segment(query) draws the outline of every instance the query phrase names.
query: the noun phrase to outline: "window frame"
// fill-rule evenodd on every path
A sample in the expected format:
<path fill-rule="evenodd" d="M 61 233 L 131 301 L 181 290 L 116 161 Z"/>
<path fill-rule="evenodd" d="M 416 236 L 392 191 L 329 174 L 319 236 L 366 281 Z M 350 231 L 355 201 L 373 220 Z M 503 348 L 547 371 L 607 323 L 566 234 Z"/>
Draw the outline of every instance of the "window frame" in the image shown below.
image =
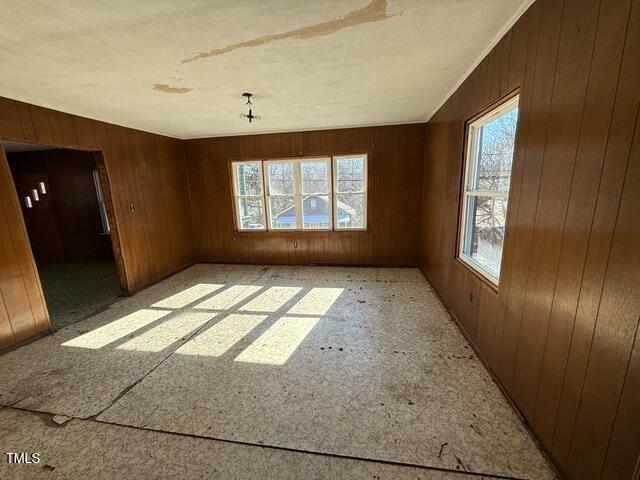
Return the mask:
<path fill-rule="evenodd" d="M 273 159 L 262 161 L 263 176 L 265 185 L 264 195 L 267 214 L 267 221 L 266 226 L 268 231 L 295 231 L 302 230 L 302 222 L 300 216 L 296 214 L 295 228 L 281 228 L 279 229 L 271 227 L 272 215 L 270 198 L 294 198 L 295 212 L 301 212 L 301 194 L 299 190 L 300 176 L 300 164 L 293 159 Z M 269 165 L 280 164 L 285 164 L 288 163 L 293 163 L 293 194 L 272 194 L 270 183 Z"/>
<path fill-rule="evenodd" d="M 267 216 L 266 210 L 267 206 L 265 202 L 266 197 L 265 192 L 264 172 L 262 166 L 262 161 L 258 160 L 251 160 L 247 161 L 231 161 L 232 179 L 232 189 L 234 212 L 236 218 L 235 221 L 237 231 L 246 232 L 263 232 L 268 231 Z M 261 195 L 240 195 L 238 192 L 238 180 L 236 164 L 254 164 L 259 166 L 260 174 L 260 179 Z M 239 214 L 240 208 L 239 201 L 246 198 L 247 199 L 258 199 L 262 201 L 262 223 L 265 228 L 257 229 L 248 229 L 242 228 L 242 220 Z"/>
<path fill-rule="evenodd" d="M 241 234 L 263 233 L 318 232 L 368 232 L 368 153 L 348 153 L 336 155 L 320 155 L 267 158 L 256 160 L 229 159 L 229 165 L 231 172 L 231 181 L 233 185 L 231 189 L 235 231 Z M 336 208 L 337 198 L 337 187 L 336 174 L 337 158 L 351 158 L 361 156 L 364 160 L 363 184 L 364 190 L 357 192 L 346 192 L 365 196 L 364 209 L 364 228 L 337 228 Z M 329 228 L 304 228 L 303 205 L 305 195 L 314 195 L 313 193 L 304 194 L 302 190 L 302 163 L 315 161 L 327 161 L 328 193 L 314 194 L 318 196 L 328 196 Z M 271 228 L 271 210 L 269 197 L 295 197 L 296 212 L 300 212 L 296 219 L 296 229 L 285 229 Z M 268 165 L 279 162 L 283 163 L 294 162 L 294 194 L 278 194 L 274 195 L 270 193 Z M 262 195 L 237 195 L 238 184 L 236 164 L 259 164 L 261 171 L 261 187 Z M 242 229 L 238 202 L 240 198 L 262 198 L 263 229 Z"/>
<path fill-rule="evenodd" d="M 301 199 L 300 203 L 301 221 L 301 227 L 300 231 L 309 232 L 314 231 L 318 232 L 335 231 L 335 223 L 333 217 L 333 191 L 334 187 L 333 183 L 332 162 L 333 157 L 330 155 L 328 156 L 324 156 L 302 157 L 297 159 L 299 168 L 300 188 L 300 195 Z M 302 172 L 302 163 L 307 162 L 311 163 L 314 162 L 325 161 L 327 168 L 327 192 L 325 193 L 312 192 L 305 195 L 310 196 L 327 196 L 327 202 L 329 222 L 329 228 L 304 228 L 304 198 Z"/>
<path fill-rule="evenodd" d="M 334 207 L 334 215 L 333 222 L 335 231 L 366 231 L 368 227 L 368 154 L 351 154 L 349 155 L 336 155 L 332 156 L 332 176 L 334 180 L 332 191 Z M 346 195 L 360 195 L 364 194 L 365 198 L 364 207 L 364 226 L 356 228 L 338 228 L 338 218 L 337 220 L 338 210 L 337 203 L 339 194 Z M 352 158 L 354 157 L 361 157 L 364 159 L 363 166 L 363 190 L 358 192 L 338 192 L 337 168 L 338 160 L 342 158 Z"/>
<path fill-rule="evenodd" d="M 506 238 L 506 220 L 508 213 L 509 197 L 511 186 L 505 191 L 481 190 L 475 189 L 474 185 L 476 177 L 478 164 L 478 151 L 479 147 L 478 134 L 481 128 L 497 118 L 519 108 L 520 96 L 518 90 L 507 97 L 500 100 L 466 123 L 465 134 L 465 145 L 463 171 L 459 220 L 459 230 L 457 252 L 457 257 L 461 262 L 490 283 L 495 288 L 499 287 L 502 270 L 502 259 L 504 255 L 504 239 L 501 254 L 500 270 L 497 275 L 464 252 L 464 248 L 472 233 L 472 229 L 467 229 L 467 221 L 469 202 L 469 197 L 480 197 L 503 198 L 507 203 L 505 215 L 505 227 L 504 238 Z M 514 141 L 514 149 L 512 163 L 512 173 L 515 156 L 516 143 Z M 515 137 L 517 143 L 518 118 Z"/>

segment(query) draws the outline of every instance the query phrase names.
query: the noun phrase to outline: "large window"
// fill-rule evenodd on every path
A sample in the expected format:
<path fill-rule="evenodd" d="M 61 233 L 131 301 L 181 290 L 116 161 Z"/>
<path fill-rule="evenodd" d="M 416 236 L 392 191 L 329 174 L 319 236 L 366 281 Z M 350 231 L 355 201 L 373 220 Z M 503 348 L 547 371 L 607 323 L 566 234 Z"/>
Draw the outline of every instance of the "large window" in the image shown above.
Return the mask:
<path fill-rule="evenodd" d="M 468 124 L 467 135 L 464 188 L 461 215 L 461 234 L 459 244 L 459 258 L 497 286 L 499 280 L 506 221 L 507 207 L 518 117 L 518 96 L 515 96 L 476 120 Z"/>
<path fill-rule="evenodd" d="M 237 229 L 242 231 L 287 230 L 364 230 L 367 226 L 367 155 L 360 154 L 343 156 L 239 162 L 232 162 L 232 168 Z"/>

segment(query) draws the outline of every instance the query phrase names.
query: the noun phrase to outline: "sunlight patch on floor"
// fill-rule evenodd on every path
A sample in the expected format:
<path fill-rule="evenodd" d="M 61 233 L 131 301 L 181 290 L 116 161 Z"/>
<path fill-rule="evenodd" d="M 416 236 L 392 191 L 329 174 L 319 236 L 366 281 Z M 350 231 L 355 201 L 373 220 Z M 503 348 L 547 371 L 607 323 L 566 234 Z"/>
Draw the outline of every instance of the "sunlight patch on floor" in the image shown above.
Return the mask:
<path fill-rule="evenodd" d="M 155 303 L 151 306 L 161 308 L 181 308 L 206 296 L 223 287 L 225 285 L 215 284 L 197 284 L 178 293 Z"/>
<path fill-rule="evenodd" d="M 344 290 L 344 288 L 312 288 L 303 298 L 288 311 L 288 314 L 297 314 L 322 315 L 326 314 L 337 299 Z"/>
<path fill-rule="evenodd" d="M 203 325 L 213 318 L 216 314 L 200 312 L 183 312 L 137 337 L 132 339 L 118 347 L 117 349 L 150 352 L 158 352 L 166 348 Z"/>
<path fill-rule="evenodd" d="M 303 287 L 289 286 L 272 286 L 261 292 L 266 287 L 258 285 L 230 285 L 202 283 L 190 287 L 153 304 L 153 308 L 143 309 L 67 342 L 62 345 L 97 349 L 123 338 L 129 337 L 116 349 L 141 352 L 160 352 L 196 331 L 218 315 L 228 315 L 176 349 L 178 354 L 211 357 L 218 357 L 223 355 L 259 325 L 268 319 L 274 323 L 241 353 L 234 359 L 238 362 L 283 365 L 297 349 L 318 322 L 331 308 L 345 288 L 310 288 L 285 314 L 286 304 L 303 291 Z M 134 332 L 171 313 L 175 315 L 135 336 Z"/>
<path fill-rule="evenodd" d="M 234 285 L 196 305 L 194 308 L 199 309 L 207 309 L 222 310 L 230 308 L 246 299 L 260 290 L 263 286 L 247 285 Z"/>
<path fill-rule="evenodd" d="M 222 355 L 245 336 L 258 325 L 268 317 L 264 315 L 236 314 L 231 314 L 179 348 L 175 353 L 190 355 L 206 356 L 217 357 Z"/>
<path fill-rule="evenodd" d="M 321 318 L 301 317 L 282 317 L 241 353 L 235 359 L 235 361 L 247 363 L 253 363 L 275 365 L 283 365 L 296 350 L 318 322 Z"/>
<path fill-rule="evenodd" d="M 79 336 L 62 344 L 63 346 L 67 346 L 94 349 L 98 349 L 105 346 L 138 330 L 173 312 L 169 310 L 160 310 L 142 309 L 137 311 L 87 333 Z"/>
<path fill-rule="evenodd" d="M 243 311 L 264 312 L 274 312 L 281 308 L 286 303 L 295 295 L 302 290 L 302 287 L 293 287 L 275 286 L 270 288 L 260 295 L 239 309 Z"/>

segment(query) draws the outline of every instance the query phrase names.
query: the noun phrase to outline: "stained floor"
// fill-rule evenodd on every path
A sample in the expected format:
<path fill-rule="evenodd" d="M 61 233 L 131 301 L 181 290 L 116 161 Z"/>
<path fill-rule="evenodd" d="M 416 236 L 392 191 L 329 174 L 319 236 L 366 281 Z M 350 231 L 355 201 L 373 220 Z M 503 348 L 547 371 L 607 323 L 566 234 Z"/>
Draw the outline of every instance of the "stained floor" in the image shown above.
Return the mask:
<path fill-rule="evenodd" d="M 549 479 L 557 477 L 547 460 L 417 269 L 237 266 L 199 264 L 137 294 L 114 303 L 104 312 L 0 357 L 0 420 L 0 447 L 6 451 L 39 451 L 46 465 L 0 465 L 0 478 L 43 472 L 61 478 L 80 473 L 111 478 L 120 470 L 147 476 L 162 464 L 167 478 L 179 473 L 184 477 L 243 478 L 333 478 L 349 471 L 348 478 L 410 478 L 437 479 L 494 478 Z M 72 419 L 60 426 L 55 421 Z"/>
<path fill-rule="evenodd" d="M 77 321 L 88 318 L 117 300 L 121 293 L 116 265 L 114 262 L 50 262 L 38 264 L 38 270 L 53 330 L 57 330 Z"/>

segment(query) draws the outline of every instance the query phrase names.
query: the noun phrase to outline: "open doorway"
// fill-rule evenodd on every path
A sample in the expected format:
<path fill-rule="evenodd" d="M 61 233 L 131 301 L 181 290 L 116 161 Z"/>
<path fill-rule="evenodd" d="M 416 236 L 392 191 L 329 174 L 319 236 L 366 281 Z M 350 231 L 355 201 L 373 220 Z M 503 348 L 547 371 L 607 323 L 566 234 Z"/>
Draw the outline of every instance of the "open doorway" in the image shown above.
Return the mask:
<path fill-rule="evenodd" d="M 63 149 L 51 146 L 14 142 L 2 142 L 16 188 L 33 254 L 38 270 L 51 322 L 51 329 L 55 330 L 89 317 L 102 310 L 122 295 L 126 287 L 123 274 L 116 261 L 119 251 L 113 248 L 112 235 L 115 226 L 110 208 L 109 186 L 100 152 Z"/>

